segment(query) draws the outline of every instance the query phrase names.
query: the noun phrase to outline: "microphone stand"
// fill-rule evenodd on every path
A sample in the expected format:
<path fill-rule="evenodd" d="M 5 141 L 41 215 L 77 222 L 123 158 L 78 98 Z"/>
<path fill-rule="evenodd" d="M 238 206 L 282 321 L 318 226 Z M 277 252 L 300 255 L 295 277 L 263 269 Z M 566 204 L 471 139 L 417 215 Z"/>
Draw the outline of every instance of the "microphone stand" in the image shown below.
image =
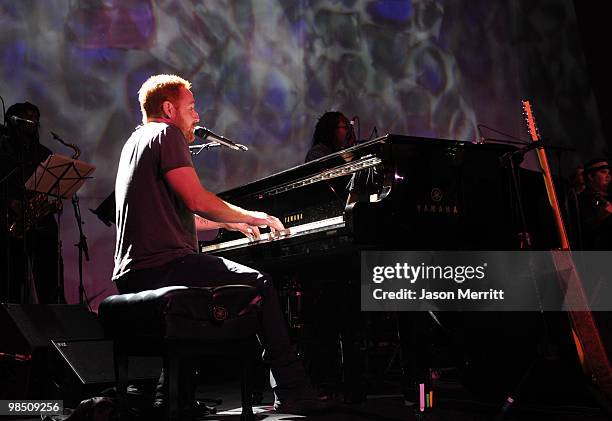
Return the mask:
<path fill-rule="evenodd" d="M 561 157 L 561 153 L 566 152 L 576 152 L 575 148 L 560 146 L 549 143 L 545 143 L 541 140 L 537 142 L 531 142 L 527 143 L 505 140 L 487 138 L 483 138 L 486 142 L 490 142 L 514 145 L 521 145 L 523 146 L 513 151 L 508 152 L 502 155 L 499 159 L 502 166 L 510 165 L 513 186 L 517 196 L 517 205 L 522 232 L 518 233 L 520 248 L 528 250 L 531 249 L 531 239 L 526 227 L 525 216 L 519 189 L 518 177 L 516 173 L 515 160 L 519 156 L 522 158 L 526 153 L 534 149 L 539 149 L 539 148 L 556 151 L 558 155 L 559 175 L 561 179 L 561 169 L 560 165 Z"/>
<path fill-rule="evenodd" d="M 89 308 L 89 305 L 84 288 L 83 277 L 83 254 L 85 257 L 86 261 L 90 261 L 88 250 L 87 239 L 83 232 L 82 226 L 83 224 L 80 209 L 78 195 L 75 193 L 72 198 L 72 203 L 75 217 L 79 231 L 79 242 L 74 246 L 78 247 L 79 252 L 78 257 L 79 285 L 78 292 L 79 290 L 79 305 L 86 303 Z"/>
<path fill-rule="evenodd" d="M 237 146 L 235 147 L 222 143 L 216 141 L 212 141 L 204 144 L 196 145 L 190 145 L 189 148 L 191 155 L 194 156 L 198 155 L 203 150 L 207 150 L 216 147 L 226 146 L 227 147 L 234 150 L 247 151 L 248 149 L 247 147 L 241 144 L 234 144 Z"/>
<path fill-rule="evenodd" d="M 72 197 L 72 204 L 75 217 L 79 232 L 79 242 L 75 246 L 79 249 L 78 258 L 79 285 L 78 289 L 79 297 L 79 304 L 82 305 L 85 303 L 91 311 L 90 305 L 86 295 L 83 279 L 83 254 L 85 257 L 86 261 L 90 261 L 88 250 L 87 239 L 83 232 L 82 226 L 83 224 L 79 203 L 79 199 L 77 193 L 75 192 Z M 80 151 L 76 145 L 68 143 L 55 133 L 51 132 L 53 138 L 69 148 L 73 149 L 74 153 L 72 159 L 74 160 L 78 158 Z"/>
<path fill-rule="evenodd" d="M 15 297 L 11 297 L 11 272 L 12 268 L 11 257 L 11 241 L 9 229 L 9 202 L 7 182 L 12 175 L 17 172 L 19 167 L 15 166 L 14 168 L 0 179 L 0 202 L 2 205 L 2 214 L 0 218 L 0 223 L 2 223 L 4 228 L 2 232 L 3 234 L 0 240 L 5 247 L 4 256 L 6 259 L 6 267 L 1 269 L 6 277 L 6 282 L 0 291 L 0 301 L 9 302 Z M 4 158 L 0 155 L 0 161 Z M 0 136 L 0 142 L 3 140 Z"/>
<path fill-rule="evenodd" d="M 21 179 L 19 197 L 21 204 L 20 214 L 21 220 L 21 226 L 23 239 L 22 243 L 23 263 L 22 269 L 23 271 L 23 288 L 20 300 L 22 304 L 38 304 L 38 299 L 32 291 L 35 282 L 32 269 L 32 256 L 28 249 L 27 241 L 26 222 L 26 215 L 28 202 L 27 193 L 25 186 L 26 180 L 25 172 L 26 158 L 26 151 L 30 153 L 31 144 L 26 149 L 26 143 L 24 139 L 20 139 L 19 151 L 20 155 L 18 161 L 19 168 Z M 25 136 L 24 131 L 17 124 L 15 136 L 20 137 Z M 8 264 L 11 264 L 9 260 Z M 16 228 L 19 229 L 18 225 Z"/>
<path fill-rule="evenodd" d="M 482 137 L 483 143 L 496 143 L 512 145 L 517 145 L 525 147 L 530 145 L 533 143 L 529 141 L 517 141 L 497 139 L 493 138 Z M 545 138 L 540 141 L 543 142 L 539 145 L 528 149 L 526 152 L 536 147 L 544 147 L 549 150 L 552 150 L 564 152 L 575 152 L 576 148 L 569 147 L 563 146 L 555 145 L 551 143 L 544 142 Z"/>
<path fill-rule="evenodd" d="M 201 152 L 206 149 L 206 150 L 211 149 L 215 147 L 219 147 L 223 146 L 219 143 L 213 141 L 208 143 L 197 145 L 190 145 L 189 148 L 191 155 L 195 156 L 199 154 Z"/>
<path fill-rule="evenodd" d="M 517 170 L 515 160 L 522 159 L 525 154 L 530 150 L 543 147 L 540 143 L 532 142 L 521 148 L 507 152 L 499 158 L 500 164 L 503 166 L 509 166 L 511 174 L 513 187 L 516 195 L 517 210 L 520 223 L 520 230 L 517 234 L 519 241 L 519 248 L 522 250 L 530 250 L 532 246 L 530 234 L 527 229 L 526 219 L 523 206 L 518 179 Z"/>

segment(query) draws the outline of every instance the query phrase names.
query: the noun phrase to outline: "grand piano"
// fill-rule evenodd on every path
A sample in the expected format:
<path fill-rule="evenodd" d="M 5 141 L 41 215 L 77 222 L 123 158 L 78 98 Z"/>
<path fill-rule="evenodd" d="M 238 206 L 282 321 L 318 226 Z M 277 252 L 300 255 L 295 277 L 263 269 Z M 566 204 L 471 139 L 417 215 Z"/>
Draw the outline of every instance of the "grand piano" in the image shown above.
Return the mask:
<path fill-rule="evenodd" d="M 264 233 L 260 241 L 249 241 L 238 233 L 222 232 L 215 240 L 200 243 L 201 252 L 222 256 L 263 270 L 316 261 L 321 258 L 330 259 L 337 255 L 362 250 L 509 250 L 518 248 L 517 233 L 519 229 L 515 203 L 516 193 L 512 190 L 511 175 L 503 158 L 516 149 L 512 146 L 500 144 L 484 144 L 398 135 L 387 135 L 219 194 L 224 200 L 248 209 L 264 211 L 278 217 L 288 229 L 287 234 L 275 239 Z M 348 201 L 349 189 L 353 193 Z"/>
<path fill-rule="evenodd" d="M 223 232 L 214 240 L 200 243 L 201 252 L 225 257 L 272 274 L 277 284 L 291 330 L 305 358 L 313 383 L 324 382 L 335 369 L 332 363 L 338 359 L 346 394 L 363 398 L 366 367 L 376 366 L 370 356 L 402 337 L 402 373 L 413 380 L 423 376 L 441 325 L 447 342 L 449 331 L 454 331 L 457 337 L 474 339 L 475 349 L 463 345 L 448 353 L 458 367 L 468 361 L 476 365 L 485 359 L 475 357 L 483 348 L 500 355 L 513 349 L 506 340 L 492 340 L 500 326 L 508 322 L 505 314 L 484 319 L 478 314 L 469 314 L 431 317 L 427 314 L 363 314 L 359 305 L 360 252 L 364 250 L 517 250 L 520 243 L 518 234 L 522 229 L 517 210 L 517 189 L 523 199 L 526 221 L 535 249 L 552 249 L 553 229 L 541 174 L 520 169 L 516 188 L 508 162 L 508 156 L 522 157 L 513 146 L 501 144 L 483 144 L 397 135 L 387 135 L 219 194 L 224 200 L 248 209 L 265 211 L 280 218 L 290 233 L 274 239 L 265 233 L 260 241 L 249 241 L 239 233 Z M 484 343 L 481 332 L 487 332 Z"/>

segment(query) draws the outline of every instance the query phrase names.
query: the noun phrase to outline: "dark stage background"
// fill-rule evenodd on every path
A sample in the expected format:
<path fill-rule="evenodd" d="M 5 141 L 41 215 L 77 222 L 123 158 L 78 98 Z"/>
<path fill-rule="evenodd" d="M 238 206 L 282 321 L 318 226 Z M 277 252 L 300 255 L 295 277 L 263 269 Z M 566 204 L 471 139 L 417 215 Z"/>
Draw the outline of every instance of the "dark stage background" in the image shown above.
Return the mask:
<path fill-rule="evenodd" d="M 368 138 L 375 126 L 379 134 L 393 133 L 464 140 L 478 140 L 478 123 L 528 140 L 521 113 L 520 99 L 531 99 L 542 135 L 556 144 L 578 148 L 577 154 L 551 155 L 553 169 L 564 171 L 593 156 L 604 153 L 606 144 L 593 84 L 603 83 L 602 73 L 593 72 L 602 62 L 592 24 L 598 15 L 595 1 L 579 7 L 577 16 L 572 0 L 458 1 L 402 0 L 254 1 L 100 0 L 0 0 L 0 92 L 7 105 L 27 100 L 39 105 L 42 113 L 41 140 L 56 152 L 68 155 L 72 152 L 50 138 L 49 129 L 82 148 L 81 159 L 97 165 L 96 177 L 79 192 L 92 259 L 85 267 L 85 286 L 93 306 L 115 290 L 110 280 L 115 229 L 104 226 L 86 208 L 95 208 L 113 189 L 115 169 L 123 142 L 140 121 L 136 90 L 149 75 L 160 72 L 176 73 L 192 80 L 202 124 L 250 147 L 248 154 L 219 149 L 203 153 L 194 160 L 205 186 L 214 191 L 222 191 L 299 164 L 305 156 L 317 117 L 327 110 L 341 109 L 347 116 L 360 116 L 362 138 Z M 68 202 L 61 222 L 68 302 L 77 302 L 77 231 Z M 484 137 L 504 138 L 484 128 Z"/>

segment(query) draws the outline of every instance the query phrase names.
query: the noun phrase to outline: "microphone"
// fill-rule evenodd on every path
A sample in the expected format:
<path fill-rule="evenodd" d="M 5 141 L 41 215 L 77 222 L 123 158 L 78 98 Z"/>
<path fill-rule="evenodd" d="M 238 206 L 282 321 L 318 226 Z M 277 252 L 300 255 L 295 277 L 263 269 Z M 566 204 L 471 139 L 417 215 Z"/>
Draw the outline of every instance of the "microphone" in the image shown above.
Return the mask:
<path fill-rule="evenodd" d="M 519 148 L 505 153 L 501 156 L 498 159 L 501 165 L 505 165 L 507 161 L 508 162 L 515 156 L 520 156 L 522 161 L 525 154 L 533 149 L 544 148 L 543 142 L 539 141 L 535 141 L 530 143 L 525 146 Z"/>
<path fill-rule="evenodd" d="M 362 139 L 361 138 L 361 127 L 360 120 L 359 116 L 355 115 L 356 116 L 353 116 L 349 123 L 352 126 L 353 136 L 355 138 L 354 143 L 356 144 L 361 143 Z M 355 135 L 355 126 L 357 130 L 356 137 Z"/>
<path fill-rule="evenodd" d="M 479 144 L 485 144 L 486 140 L 482 132 L 482 128 L 480 124 L 477 125 L 477 130 L 478 136 L 475 141 L 474 143 Z"/>
<path fill-rule="evenodd" d="M 194 130 L 194 135 L 203 139 L 210 138 L 215 142 L 235 150 L 248 151 L 248 147 L 241 144 L 235 143 L 224 137 L 216 134 L 208 129 L 202 126 L 196 126 Z"/>
<path fill-rule="evenodd" d="M 14 115 L 10 117 L 11 120 L 15 122 L 22 122 L 38 126 L 38 123 L 28 119 L 22 118 Z"/>

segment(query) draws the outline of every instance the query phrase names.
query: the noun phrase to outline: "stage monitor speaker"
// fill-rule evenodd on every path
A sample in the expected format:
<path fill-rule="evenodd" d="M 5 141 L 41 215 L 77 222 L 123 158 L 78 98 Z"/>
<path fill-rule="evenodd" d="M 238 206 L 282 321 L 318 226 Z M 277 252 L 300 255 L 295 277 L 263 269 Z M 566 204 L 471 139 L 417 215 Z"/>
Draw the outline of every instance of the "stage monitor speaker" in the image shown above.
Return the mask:
<path fill-rule="evenodd" d="M 53 349 L 51 360 L 53 382 L 61 391 L 65 406 L 75 405 L 83 399 L 97 395 L 106 388 L 114 386 L 115 381 L 113 347 L 112 340 L 76 340 L 74 341 L 52 341 Z M 152 381 L 156 383 L 160 375 L 163 364 L 161 357 L 129 357 L 128 379 L 134 383 Z"/>
<path fill-rule="evenodd" d="M 26 305 L 1 303 L 0 309 L 0 399 L 64 399 L 66 404 L 78 403 L 81 399 L 88 398 L 87 393 L 94 393 L 114 384 L 114 366 L 112 342 L 104 339 L 103 329 L 95 313 L 89 311 L 85 306 L 75 305 Z M 158 379 L 162 364 L 160 358 L 144 358 L 130 358 L 129 379 L 133 381 Z"/>
<path fill-rule="evenodd" d="M 52 340 L 103 339 L 103 330 L 95 313 L 90 312 L 85 306 L 75 305 L 26 305 L 1 303 L 0 308 L 0 368 L 3 374 L 0 378 L 0 399 L 49 399 L 55 397 L 59 398 L 50 376 L 49 353 Z"/>
<path fill-rule="evenodd" d="M 0 325 L 3 333 L 0 337 L 0 352 L 11 353 L 30 354 L 37 350 L 49 349 L 51 345 L 51 340 L 98 339 L 104 339 L 103 329 L 95 313 L 89 311 L 85 306 L 77 305 L 32 305 L 10 304 L 2 303 L 0 311 Z"/>
<path fill-rule="evenodd" d="M 79 341 L 52 341 L 53 345 L 66 365 L 71 369 L 80 383 L 85 385 L 103 383 L 111 384 L 115 383 L 113 348 L 113 343 L 109 340 L 93 340 Z M 159 378 L 162 366 L 162 357 L 129 357 L 128 378 L 132 380 L 150 380 Z"/>

